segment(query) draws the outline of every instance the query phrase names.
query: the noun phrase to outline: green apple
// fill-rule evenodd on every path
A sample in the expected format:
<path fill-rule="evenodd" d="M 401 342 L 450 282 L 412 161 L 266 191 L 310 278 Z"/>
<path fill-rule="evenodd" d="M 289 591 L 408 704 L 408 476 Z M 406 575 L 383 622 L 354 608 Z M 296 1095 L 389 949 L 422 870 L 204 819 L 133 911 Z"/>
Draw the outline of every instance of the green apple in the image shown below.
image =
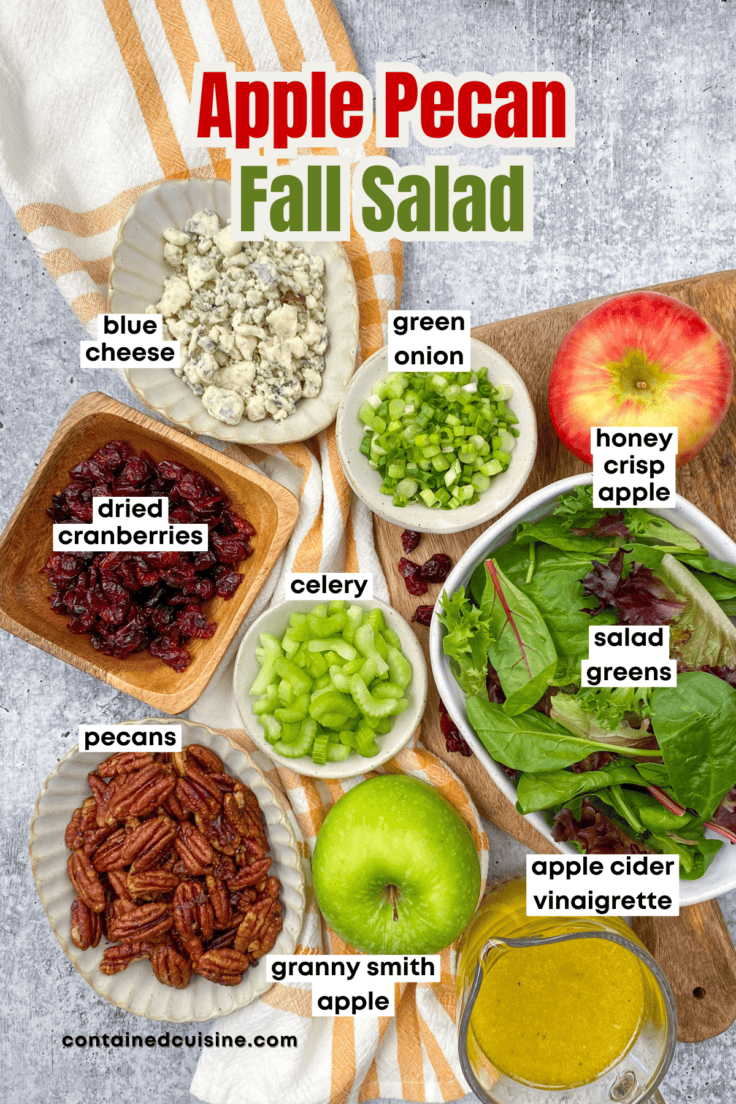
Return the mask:
<path fill-rule="evenodd" d="M 373 954 L 409 953 L 426 954 L 436 953 L 459 937 L 475 911 L 480 891 L 480 864 L 473 839 L 461 816 L 434 788 L 408 775 L 383 775 L 366 780 L 345 794 L 330 810 L 319 833 L 313 859 L 314 889 L 319 906 L 330 927 L 356 949 Z"/>

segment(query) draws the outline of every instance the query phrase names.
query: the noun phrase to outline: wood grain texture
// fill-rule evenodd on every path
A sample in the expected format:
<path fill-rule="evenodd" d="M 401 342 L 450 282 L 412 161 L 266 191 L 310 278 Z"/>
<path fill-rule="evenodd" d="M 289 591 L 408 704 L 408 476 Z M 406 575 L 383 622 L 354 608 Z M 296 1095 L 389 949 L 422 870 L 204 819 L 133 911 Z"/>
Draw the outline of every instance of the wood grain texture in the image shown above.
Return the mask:
<path fill-rule="evenodd" d="M 152 706 L 174 715 L 184 711 L 200 697 L 296 524 L 299 507 L 293 495 L 283 487 L 188 436 L 106 396 L 96 391 L 79 399 L 64 416 L 0 539 L 0 627 Z M 208 617 L 218 623 L 217 633 L 209 640 L 191 640 L 187 645 L 193 660 L 181 675 L 147 652 L 132 654 L 124 662 L 95 652 L 87 635 L 75 635 L 66 630 L 69 618 L 54 613 L 49 605 L 50 586 L 41 571 L 51 551 L 51 522 L 45 514 L 53 496 L 69 482 L 69 470 L 109 440 L 125 440 L 138 452 L 145 448 L 156 460 L 175 460 L 209 477 L 227 493 L 237 514 L 248 517 L 256 529 L 253 555 L 239 567 L 245 577 L 234 597 L 227 601 L 216 596 L 203 607 Z"/>
<path fill-rule="evenodd" d="M 678 1012 L 678 1039 L 682 1042 L 700 1042 L 726 1031 L 736 1019 L 736 952 L 716 900 L 682 909 L 679 917 L 637 917 L 632 921 L 634 930 L 662 967 L 673 990 Z"/>
<path fill-rule="evenodd" d="M 645 940 L 672 980 L 678 999 L 684 1040 L 707 1038 L 726 1029 L 736 1016 L 736 956 L 716 902 L 684 910 L 677 924 L 661 919 L 651 922 L 657 935 L 657 945 Z M 547 407 L 548 380 L 554 357 L 565 334 L 578 319 L 610 295 L 477 327 L 472 335 L 497 349 L 518 371 L 527 385 L 537 416 L 539 439 L 537 458 L 529 479 L 515 502 L 561 478 L 591 470 L 565 449 L 553 430 Z M 677 490 L 714 520 L 730 536 L 736 540 L 736 407 L 733 402 L 728 416 L 708 446 L 677 475 Z M 432 678 L 422 731 L 423 742 L 462 778 L 482 815 L 525 845 L 540 853 L 553 853 L 556 848 L 537 832 L 498 790 L 476 758 L 447 753 L 439 726 L 438 693 Z M 720 332 L 736 360 L 736 269 L 652 287 L 677 298 L 699 311 Z M 440 587 L 432 587 L 425 599 L 411 597 L 395 567 L 401 555 L 400 529 L 376 518 L 374 524 L 377 548 L 386 575 L 392 605 L 410 619 L 418 603 L 432 601 Z M 454 562 L 485 529 L 483 525 L 457 535 L 424 537 L 413 558 L 422 561 L 434 552 L 445 551 Z M 414 626 L 428 660 L 428 629 Z M 713 1001 L 699 1001 L 691 996 L 695 988 L 714 993 Z M 699 954 L 691 953 L 691 942 L 698 944 Z M 717 1003 L 719 1016 L 712 1010 Z"/>

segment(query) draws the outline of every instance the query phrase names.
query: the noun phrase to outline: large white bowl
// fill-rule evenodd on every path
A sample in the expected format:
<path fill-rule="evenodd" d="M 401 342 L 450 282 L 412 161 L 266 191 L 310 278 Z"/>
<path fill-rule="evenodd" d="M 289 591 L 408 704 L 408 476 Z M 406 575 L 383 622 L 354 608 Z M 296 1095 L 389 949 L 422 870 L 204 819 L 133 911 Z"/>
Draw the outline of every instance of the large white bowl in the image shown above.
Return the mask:
<path fill-rule="evenodd" d="M 253 711 L 253 702 L 249 690 L 260 670 L 255 654 L 261 632 L 281 638 L 289 625 L 290 616 L 294 613 L 309 613 L 318 603 L 318 599 L 293 599 L 266 611 L 251 626 L 242 641 L 236 658 L 234 670 L 234 688 L 237 705 L 246 731 L 256 744 L 278 764 L 306 776 L 329 779 L 350 778 L 373 770 L 390 759 L 407 744 L 420 723 L 426 703 L 428 688 L 428 673 L 422 650 L 411 628 L 400 614 L 382 601 L 361 599 L 349 602 L 365 609 L 379 608 L 383 613 L 386 623 L 400 638 L 403 654 L 412 666 L 413 678 L 405 693 L 409 703 L 405 712 L 396 717 L 389 733 L 377 737 L 379 752 L 375 757 L 365 758 L 354 751 L 342 762 L 315 764 L 309 756 L 291 759 L 278 755 L 264 737 L 261 722 Z"/>
<path fill-rule="evenodd" d="M 353 490 L 374 513 L 390 523 L 424 533 L 447 534 L 459 532 L 484 523 L 508 507 L 526 483 L 535 459 L 537 447 L 537 426 L 533 405 L 522 378 L 502 355 L 483 342 L 471 338 L 471 370 L 487 367 L 489 380 L 495 385 L 508 384 L 514 389 L 508 404 L 518 418 L 519 435 L 508 469 L 494 478 L 477 503 L 452 510 L 433 509 L 417 504 L 394 508 L 391 496 L 380 493 L 382 478 L 359 450 L 364 431 L 358 415 L 363 402 L 372 394 L 373 386 L 388 375 L 387 347 L 383 348 L 368 359 L 354 376 L 340 405 L 337 418 L 337 442 L 342 467 Z"/>
<path fill-rule="evenodd" d="M 112 1003 L 132 1013 L 152 1019 L 179 1023 L 206 1021 L 244 1007 L 271 988 L 263 965 L 248 970 L 239 986 L 230 987 L 215 984 L 196 974 L 186 989 L 178 990 L 158 983 L 147 961 L 134 962 L 126 970 L 111 976 L 102 975 L 98 969 L 107 942 L 103 938 L 97 948 L 80 951 L 71 940 L 70 907 L 76 895 L 67 875 L 68 851 L 64 842 L 65 829 L 74 811 L 90 794 L 86 776 L 110 755 L 110 751 L 80 754 L 75 748 L 62 759 L 46 781 L 37 800 L 30 832 L 30 853 L 37 889 L 49 922 L 67 957 L 93 989 Z M 176 718 L 175 723 L 182 726 L 182 744 L 199 743 L 211 748 L 221 758 L 228 772 L 254 791 L 264 815 L 273 864 L 269 873 L 280 879 L 284 923 L 273 949 L 273 954 L 290 954 L 295 950 L 305 911 L 304 873 L 294 832 L 268 780 L 248 755 L 215 730 Z"/>
<path fill-rule="evenodd" d="M 299 242 L 299 248 L 309 255 L 321 255 L 325 261 L 324 287 L 329 344 L 326 352 L 322 386 L 318 396 L 299 400 L 295 412 L 280 423 L 270 418 L 255 423 L 244 419 L 236 426 L 226 425 L 208 414 L 198 396 L 169 368 L 126 366 L 125 376 L 135 394 L 145 404 L 170 421 L 198 435 L 202 434 L 232 443 L 249 444 L 278 444 L 304 440 L 331 424 L 348 381 L 355 368 L 359 336 L 359 311 L 355 279 L 346 253 L 340 242 Z M 223 223 L 231 214 L 231 187 L 229 181 L 191 179 L 180 181 L 165 181 L 145 191 L 136 199 L 122 221 L 114 250 L 110 279 L 109 310 L 114 313 L 142 313 L 161 298 L 164 279 L 174 272 L 164 260 L 163 229 L 182 226 L 193 214 L 203 209 L 214 210 Z"/>
<path fill-rule="evenodd" d="M 592 483 L 592 475 L 567 477 L 530 495 L 494 524 L 472 544 L 458 562 L 445 583 L 443 591 L 452 594 L 461 586 L 468 586 L 475 567 L 496 549 L 509 541 L 517 525 L 524 521 L 535 521 L 551 513 L 559 495 L 571 491 L 575 486 Z M 465 696 L 455 679 L 442 647 L 444 630 L 437 617 L 433 617 L 430 629 L 430 661 L 440 696 L 454 721 L 499 790 L 515 805 L 516 791 L 514 784 L 485 749 L 468 722 L 465 710 Z M 699 509 L 678 494 L 675 507 L 670 509 L 647 508 L 695 536 L 712 556 L 736 564 L 736 544 Z M 701 879 L 693 881 L 680 879 L 680 905 L 685 906 L 711 899 L 736 888 L 736 847 L 725 843 Z M 535 811 L 525 818 L 552 843 L 552 831 L 543 813 Z M 577 853 L 570 843 L 554 843 L 562 852 Z M 707 830 L 708 838 L 719 839 L 723 838 Z"/>

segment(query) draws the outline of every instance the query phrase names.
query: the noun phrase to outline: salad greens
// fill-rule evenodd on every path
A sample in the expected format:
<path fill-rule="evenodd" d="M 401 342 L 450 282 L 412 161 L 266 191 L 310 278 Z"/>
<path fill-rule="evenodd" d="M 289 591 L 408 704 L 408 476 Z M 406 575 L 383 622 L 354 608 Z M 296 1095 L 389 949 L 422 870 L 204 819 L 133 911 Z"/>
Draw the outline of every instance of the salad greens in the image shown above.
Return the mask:
<path fill-rule="evenodd" d="M 439 618 L 445 628 L 444 651 L 466 696 L 467 717 L 489 754 L 516 776 L 519 811 L 545 810 L 553 820 L 555 839 L 568 839 L 584 851 L 652 851 L 679 855 L 682 877 L 700 878 L 722 844 L 704 837 L 704 828 L 713 828 L 735 843 L 732 811 L 736 803 L 736 628 L 729 619 L 736 611 L 736 565 L 712 558 L 691 534 L 640 508 L 608 513 L 592 506 L 592 486 L 583 485 L 560 497 L 551 516 L 520 524 L 511 540 L 475 569 L 468 586 L 443 597 Z M 592 625 L 670 625 L 671 656 L 678 661 L 678 686 L 581 688 L 581 660 L 588 657 L 588 629 Z"/>

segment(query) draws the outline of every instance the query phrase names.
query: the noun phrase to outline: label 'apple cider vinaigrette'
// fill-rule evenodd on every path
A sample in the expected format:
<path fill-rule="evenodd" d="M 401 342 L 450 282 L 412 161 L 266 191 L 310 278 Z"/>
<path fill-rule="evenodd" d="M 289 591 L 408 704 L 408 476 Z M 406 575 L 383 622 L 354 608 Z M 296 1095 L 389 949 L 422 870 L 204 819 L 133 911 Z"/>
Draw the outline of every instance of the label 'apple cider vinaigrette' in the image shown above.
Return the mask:
<path fill-rule="evenodd" d="M 645 1025 L 665 1022 L 663 999 L 646 966 L 630 950 L 606 939 L 593 938 L 522 948 L 499 946 L 491 948 L 485 959 L 483 980 L 471 1013 L 465 1043 L 469 1060 L 481 1084 L 491 1092 L 502 1076 L 539 1090 L 563 1090 L 594 1083 L 629 1053 Z M 492 891 L 463 938 L 460 948 L 458 991 L 463 1007 L 486 942 L 494 937 L 552 937 L 581 932 L 609 931 L 638 943 L 628 925 L 618 917 L 561 919 L 526 917 L 524 880 L 515 880 Z"/>

